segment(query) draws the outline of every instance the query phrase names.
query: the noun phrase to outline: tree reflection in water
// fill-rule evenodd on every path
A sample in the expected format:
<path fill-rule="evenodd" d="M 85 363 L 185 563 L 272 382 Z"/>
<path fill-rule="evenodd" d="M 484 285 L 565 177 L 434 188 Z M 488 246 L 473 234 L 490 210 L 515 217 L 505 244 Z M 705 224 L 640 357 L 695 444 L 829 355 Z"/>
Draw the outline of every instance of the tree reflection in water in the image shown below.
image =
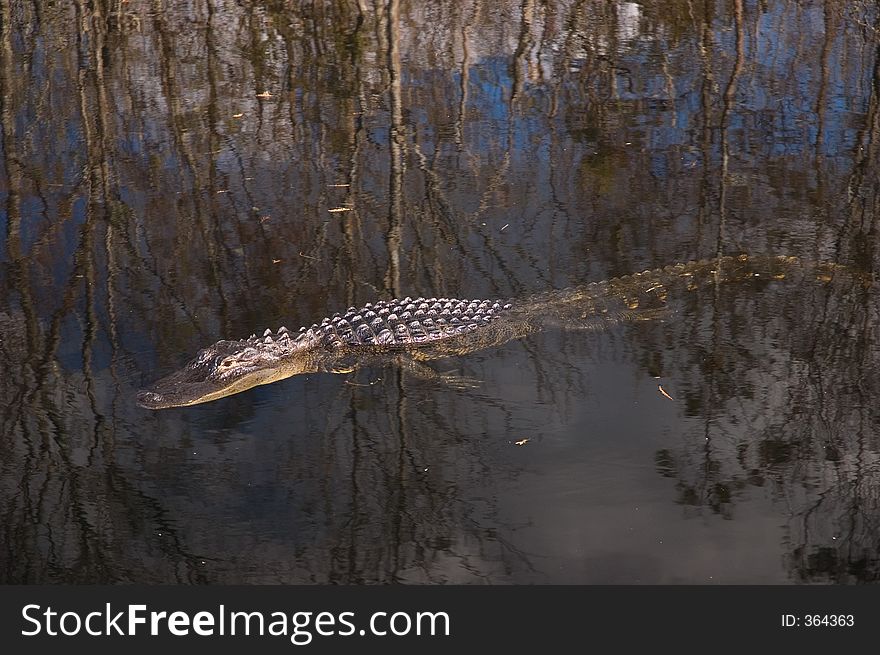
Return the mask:
<path fill-rule="evenodd" d="M 757 285 L 701 291 L 684 301 L 673 320 L 597 335 L 547 335 L 449 364 L 485 381 L 474 394 L 431 388 L 388 370 L 367 371 L 348 381 L 315 376 L 168 415 L 145 415 L 133 402 L 134 390 L 206 343 L 296 321 L 305 323 L 346 306 L 394 295 L 517 296 L 724 252 L 771 252 L 842 262 L 872 277 L 877 265 L 878 32 L 875 4 L 842 2 L 504 2 L 256 1 L 205 0 L 189 3 L 35 0 L 29 3 L 0 1 L 0 118 L 2 133 L 0 288 L 0 422 L 0 569 L 6 582 L 184 582 L 597 581 L 601 574 L 583 564 L 604 558 L 621 581 L 703 580 L 679 555 L 629 539 L 629 497 L 609 499 L 606 525 L 588 525 L 599 505 L 584 486 L 607 473 L 576 426 L 618 409 L 614 456 L 654 464 L 638 483 L 670 528 L 697 537 L 695 514 L 721 544 L 726 522 L 757 535 L 769 511 L 784 540 L 734 581 L 871 581 L 877 576 L 877 297 L 871 285 Z M 646 434 L 637 424 L 638 381 L 652 376 L 675 388 L 675 402 Z M 633 576 L 616 554 L 626 544 L 646 567 Z M 588 536 L 601 528 L 611 536 L 603 551 Z"/>

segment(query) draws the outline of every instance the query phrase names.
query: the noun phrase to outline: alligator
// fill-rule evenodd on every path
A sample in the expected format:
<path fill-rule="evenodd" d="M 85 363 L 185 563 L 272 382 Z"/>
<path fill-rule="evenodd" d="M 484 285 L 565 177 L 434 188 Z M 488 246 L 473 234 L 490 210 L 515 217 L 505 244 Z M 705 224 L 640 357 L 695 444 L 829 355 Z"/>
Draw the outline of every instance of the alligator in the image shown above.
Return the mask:
<path fill-rule="evenodd" d="M 378 301 L 325 318 L 322 322 L 291 332 L 285 327 L 241 340 L 222 340 L 198 352 L 185 366 L 138 393 L 138 404 L 152 410 L 205 403 L 296 375 L 321 372 L 348 373 L 365 366 L 394 363 L 418 377 L 442 382 L 461 389 L 474 385 L 477 381 L 434 370 L 424 362 L 472 353 L 551 328 L 570 330 L 599 329 L 620 322 L 657 319 L 669 313 L 667 297 L 670 292 L 751 279 L 778 280 L 788 277 L 807 277 L 826 282 L 849 271 L 846 267 L 828 262 L 810 263 L 795 257 L 734 255 L 683 263 L 515 300 L 468 300 L 449 298 L 409 298 Z"/>

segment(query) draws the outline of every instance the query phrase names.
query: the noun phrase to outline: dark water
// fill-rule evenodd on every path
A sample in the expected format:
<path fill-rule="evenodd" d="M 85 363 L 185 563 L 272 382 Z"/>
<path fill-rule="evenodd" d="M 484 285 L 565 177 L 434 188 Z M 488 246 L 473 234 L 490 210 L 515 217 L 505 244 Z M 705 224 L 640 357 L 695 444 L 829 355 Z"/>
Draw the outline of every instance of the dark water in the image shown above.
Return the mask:
<path fill-rule="evenodd" d="M 363 582 L 778 583 L 876 581 L 880 572 L 880 297 L 867 280 L 880 268 L 880 62 L 877 6 L 867 2 L 606 2 L 377 2 L 2 0 L 0 224 L 0 579 L 5 582 L 359 583 Z M 179 366 L 203 345 L 284 324 L 294 328 L 351 305 L 396 296 L 513 297 L 712 255 L 720 251 L 785 254 L 843 263 L 863 273 L 862 282 L 731 285 L 688 294 L 670 318 L 595 333 L 549 332 L 438 365 L 481 380 L 478 389 L 462 391 L 419 381 L 391 367 L 294 378 L 201 406 L 152 413 L 135 406 L 136 390 Z"/>

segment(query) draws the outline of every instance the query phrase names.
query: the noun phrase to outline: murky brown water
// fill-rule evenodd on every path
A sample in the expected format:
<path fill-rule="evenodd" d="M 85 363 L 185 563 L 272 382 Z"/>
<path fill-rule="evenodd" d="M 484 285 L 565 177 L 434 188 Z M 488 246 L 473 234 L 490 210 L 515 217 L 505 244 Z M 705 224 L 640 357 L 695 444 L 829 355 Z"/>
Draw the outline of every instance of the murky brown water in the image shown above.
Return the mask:
<path fill-rule="evenodd" d="M 0 579 L 5 582 L 384 582 L 743 583 L 875 581 L 880 573 L 880 299 L 874 284 L 738 284 L 689 294 L 669 319 L 595 333 L 547 333 L 440 365 L 482 380 L 477 390 L 461 391 L 417 381 L 392 367 L 295 378 L 201 406 L 153 413 L 135 406 L 135 390 L 178 367 L 203 345 L 284 324 L 294 328 L 353 304 L 396 296 L 513 297 L 725 252 L 773 253 L 842 262 L 870 276 L 880 267 L 877 226 L 880 203 L 880 41 L 875 3 L 826 2 L 370 2 L 39 0 L 2 0 L 0 222 Z"/>

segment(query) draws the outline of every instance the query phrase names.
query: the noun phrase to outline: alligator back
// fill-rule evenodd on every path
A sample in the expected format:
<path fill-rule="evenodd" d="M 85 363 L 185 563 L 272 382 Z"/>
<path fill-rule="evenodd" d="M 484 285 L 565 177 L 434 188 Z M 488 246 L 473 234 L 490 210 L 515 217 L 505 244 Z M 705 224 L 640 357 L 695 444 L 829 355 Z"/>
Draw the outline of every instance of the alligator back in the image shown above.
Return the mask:
<path fill-rule="evenodd" d="M 328 350 L 334 350 L 345 347 L 384 346 L 389 349 L 427 345 L 444 340 L 455 339 L 479 330 L 498 320 L 512 308 L 512 304 L 503 300 L 470 300 L 443 298 L 408 298 L 368 303 L 362 308 L 351 307 L 343 313 L 337 313 L 308 328 L 301 328 L 298 341 L 317 344 Z"/>

